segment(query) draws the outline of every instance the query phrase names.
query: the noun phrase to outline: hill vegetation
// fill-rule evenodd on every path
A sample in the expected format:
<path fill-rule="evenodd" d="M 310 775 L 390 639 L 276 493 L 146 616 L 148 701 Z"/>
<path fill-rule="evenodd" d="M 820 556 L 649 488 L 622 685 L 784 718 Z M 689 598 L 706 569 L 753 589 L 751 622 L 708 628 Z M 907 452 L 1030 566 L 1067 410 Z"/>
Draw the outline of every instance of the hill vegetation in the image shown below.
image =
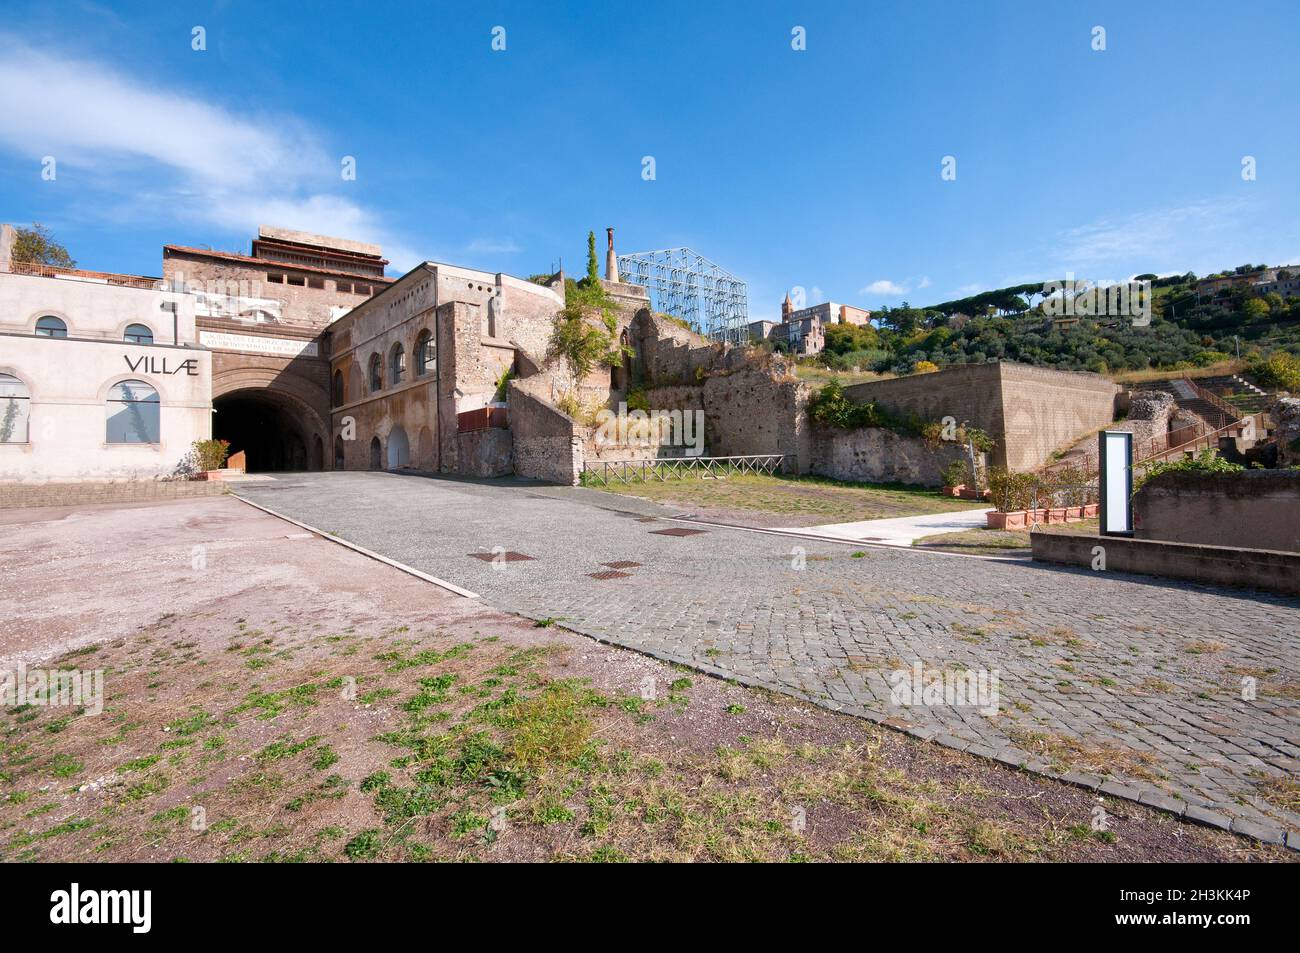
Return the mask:
<path fill-rule="evenodd" d="M 1013 286 L 919 309 L 908 304 L 875 312 L 873 326 L 834 325 L 827 328 L 825 349 L 817 360 L 829 369 L 909 374 L 947 365 L 1003 359 L 1064 369 L 1110 374 L 1151 370 L 1179 372 L 1219 365 L 1239 358 L 1269 378 L 1271 385 L 1294 390 L 1300 383 L 1292 377 L 1300 366 L 1300 297 L 1285 298 L 1276 293 L 1260 295 L 1250 283 L 1197 294 L 1198 277 L 1190 273 L 1171 277 L 1138 276 L 1152 281 L 1152 313 L 1149 325 L 1138 327 L 1130 317 L 1085 317 L 1074 323 L 1054 322 L 1043 307 L 1043 283 Z M 1263 267 L 1246 265 L 1233 270 L 1233 274 L 1248 275 Z"/>

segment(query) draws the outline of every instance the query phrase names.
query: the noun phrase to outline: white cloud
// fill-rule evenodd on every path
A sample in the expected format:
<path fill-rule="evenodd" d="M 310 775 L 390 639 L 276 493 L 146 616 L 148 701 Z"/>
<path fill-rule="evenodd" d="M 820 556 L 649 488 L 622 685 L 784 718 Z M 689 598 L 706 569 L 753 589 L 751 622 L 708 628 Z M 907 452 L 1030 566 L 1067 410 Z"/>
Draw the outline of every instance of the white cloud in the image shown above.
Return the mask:
<path fill-rule="evenodd" d="M 341 158 L 330 153 L 307 124 L 292 116 L 244 116 L 190 95 L 167 91 L 130 77 L 104 64 L 30 48 L 11 36 L 0 35 L 0 148 L 31 158 L 34 164 L 47 155 L 56 158 L 62 176 L 75 169 L 101 193 L 95 197 L 101 208 L 115 208 L 129 217 L 168 211 L 179 221 L 204 221 L 223 228 L 249 232 L 264 223 L 381 243 L 396 267 L 408 267 L 421 259 L 387 233 L 373 211 L 342 195 Z"/>
<path fill-rule="evenodd" d="M 887 279 L 879 279 L 858 290 L 858 295 L 893 296 L 897 296 L 907 293 L 908 288 Z"/>
<path fill-rule="evenodd" d="M 1050 254 L 1054 264 L 1053 273 L 1071 271 L 1080 277 L 1099 278 L 1098 271 L 1111 271 L 1114 279 L 1126 273 L 1205 271 L 1256 259 L 1268 250 L 1260 248 L 1253 200 L 1240 197 L 1224 197 L 1181 205 L 1152 209 L 1119 217 L 1103 218 L 1064 231 Z"/>

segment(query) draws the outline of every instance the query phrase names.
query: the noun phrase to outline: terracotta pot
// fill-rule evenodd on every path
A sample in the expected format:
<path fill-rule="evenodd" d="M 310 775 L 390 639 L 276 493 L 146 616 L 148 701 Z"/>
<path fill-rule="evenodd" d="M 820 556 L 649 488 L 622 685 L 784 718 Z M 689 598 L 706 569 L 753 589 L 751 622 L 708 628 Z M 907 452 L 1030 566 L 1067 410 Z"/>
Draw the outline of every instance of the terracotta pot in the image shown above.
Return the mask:
<path fill-rule="evenodd" d="M 941 491 L 941 495 L 955 498 L 961 496 L 964 489 L 964 485 L 960 485 L 956 486 L 944 486 Z"/>
<path fill-rule="evenodd" d="M 1005 512 L 991 511 L 986 514 L 986 528 L 1007 530 L 1022 529 L 1027 526 L 1027 510 Z"/>
<path fill-rule="evenodd" d="M 1052 507 L 1047 509 L 1045 522 L 1050 523 L 1063 523 L 1067 522 L 1067 515 L 1069 508 L 1065 507 Z"/>
<path fill-rule="evenodd" d="M 1090 503 L 1083 506 L 1084 518 L 1087 519 L 1096 518 L 1099 514 L 1099 503 Z"/>

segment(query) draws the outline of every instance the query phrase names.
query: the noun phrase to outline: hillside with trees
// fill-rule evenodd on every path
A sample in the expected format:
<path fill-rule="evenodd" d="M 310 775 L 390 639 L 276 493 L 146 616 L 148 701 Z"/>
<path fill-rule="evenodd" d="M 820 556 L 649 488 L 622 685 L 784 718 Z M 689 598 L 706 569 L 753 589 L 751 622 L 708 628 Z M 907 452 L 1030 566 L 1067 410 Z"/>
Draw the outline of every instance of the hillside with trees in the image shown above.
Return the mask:
<path fill-rule="evenodd" d="M 1212 366 L 1238 358 L 1261 367 L 1271 354 L 1281 370 L 1300 360 L 1300 296 L 1285 298 L 1275 292 L 1260 296 L 1249 282 L 1212 293 L 1197 293 L 1198 277 L 1190 273 L 1173 277 L 1138 276 L 1152 281 L 1152 319 L 1148 326 L 1136 326 L 1131 319 L 1115 317 L 1083 317 L 1075 323 L 1053 321 L 1043 306 L 1043 283 L 1019 285 L 925 307 L 884 308 L 873 315 L 874 327 L 828 326 L 825 348 L 817 360 L 832 370 L 870 370 L 880 373 L 911 374 L 922 361 L 940 366 L 1002 359 L 1051 367 L 1109 374 L 1150 369 L 1177 372 Z M 1245 276 L 1264 267 L 1245 265 L 1229 273 Z M 1277 277 L 1282 281 L 1290 275 L 1284 268 Z"/>

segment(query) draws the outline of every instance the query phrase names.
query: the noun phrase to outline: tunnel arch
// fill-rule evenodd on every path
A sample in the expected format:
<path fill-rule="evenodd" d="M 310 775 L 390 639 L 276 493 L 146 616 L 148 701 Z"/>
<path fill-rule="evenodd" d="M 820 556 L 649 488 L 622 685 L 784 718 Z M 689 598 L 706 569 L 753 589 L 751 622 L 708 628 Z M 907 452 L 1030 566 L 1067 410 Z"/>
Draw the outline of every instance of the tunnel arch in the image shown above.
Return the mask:
<path fill-rule="evenodd" d="M 214 438 L 229 440 L 231 454 L 243 451 L 248 472 L 258 472 L 323 470 L 329 466 L 324 449 L 330 442 L 330 429 L 326 424 L 329 402 L 328 387 L 313 385 L 310 380 L 283 367 L 263 366 L 242 361 L 235 365 L 214 370 L 212 433 Z"/>

